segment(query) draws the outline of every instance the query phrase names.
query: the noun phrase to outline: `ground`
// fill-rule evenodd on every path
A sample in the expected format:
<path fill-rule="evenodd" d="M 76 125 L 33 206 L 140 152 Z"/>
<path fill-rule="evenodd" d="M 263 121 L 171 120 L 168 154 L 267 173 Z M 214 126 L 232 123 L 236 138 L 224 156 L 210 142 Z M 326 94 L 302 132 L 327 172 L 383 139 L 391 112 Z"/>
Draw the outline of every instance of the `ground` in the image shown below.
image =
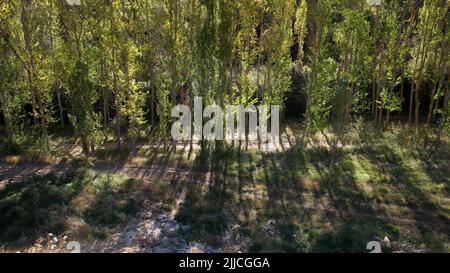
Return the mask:
<path fill-rule="evenodd" d="M 89 158 L 83 158 L 77 141 L 59 136 L 52 136 L 52 153 L 36 156 L 22 152 L 1 154 L 0 169 L 0 245 L 3 251 L 63 251 L 65 241 L 79 241 L 85 252 L 359 252 L 367 252 L 366 245 L 370 241 L 387 237 L 391 243 L 384 251 L 431 252 L 450 252 L 450 143 L 446 134 L 438 142 L 435 134 L 425 131 L 418 134 L 406 125 L 394 124 L 384 132 L 374 131 L 369 124 L 359 123 L 352 125 L 335 158 L 335 163 L 331 164 L 332 154 L 321 133 L 302 142 L 301 126 L 294 123 L 285 127 L 282 144 L 278 149 L 245 142 L 226 145 L 220 142 L 198 143 L 164 143 L 158 139 L 141 140 L 138 153 L 135 157 L 127 151 L 116 152 L 114 143 L 104 144 Z"/>

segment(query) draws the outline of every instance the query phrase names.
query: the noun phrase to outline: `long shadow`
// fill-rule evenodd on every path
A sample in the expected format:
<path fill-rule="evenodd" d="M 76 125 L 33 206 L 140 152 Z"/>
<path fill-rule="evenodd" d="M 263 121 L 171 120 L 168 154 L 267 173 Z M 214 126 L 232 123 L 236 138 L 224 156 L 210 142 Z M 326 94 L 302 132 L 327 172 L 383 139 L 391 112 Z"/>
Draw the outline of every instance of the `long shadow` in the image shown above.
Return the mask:
<path fill-rule="evenodd" d="M 256 182 L 264 185 L 267 191 L 267 197 L 262 208 L 258 210 L 254 231 L 254 235 L 257 239 L 250 245 L 250 251 L 255 252 L 263 251 L 268 252 L 286 251 L 291 252 L 301 251 L 292 236 L 299 227 L 298 223 L 305 219 L 305 213 L 302 209 L 304 199 L 302 194 L 304 190 L 303 180 L 307 170 L 305 154 L 295 145 L 280 152 L 267 153 L 261 152 L 261 159 L 258 166 L 262 174 L 261 180 Z M 271 225 L 276 227 L 269 231 Z"/>
<path fill-rule="evenodd" d="M 435 151 L 430 154 L 430 151 L 427 149 L 422 149 L 419 153 L 419 159 L 421 160 L 421 164 L 422 168 L 431 179 L 431 180 L 444 185 L 445 194 L 450 196 L 450 147 L 447 145 L 445 149 L 443 148 L 437 152 Z"/>
<path fill-rule="evenodd" d="M 210 172 L 212 165 L 212 160 L 210 159 L 211 145 L 205 141 L 201 144 L 201 148 L 194 161 L 192 170 L 187 180 L 183 181 L 184 190 L 186 194 L 184 202 L 182 203 L 176 216 L 176 219 L 181 222 L 192 226 L 192 235 L 191 237 L 207 231 L 211 233 L 220 233 L 222 226 L 220 225 L 223 208 L 220 205 L 220 197 L 213 185 L 213 176 L 208 177 L 208 173 Z M 216 195 L 213 199 L 209 193 L 213 190 Z"/>
<path fill-rule="evenodd" d="M 130 217 L 134 217 L 143 203 L 145 192 L 141 182 L 137 180 L 101 175 L 94 175 L 86 168 L 68 169 L 62 176 L 52 173 L 41 176 L 32 176 L 24 179 L 19 183 L 10 184 L 0 191 L 0 245 L 10 248 L 29 247 L 33 245 L 38 238 L 44 238 L 50 233 L 57 235 L 64 234 L 70 234 L 74 240 L 80 241 L 91 237 L 103 239 L 106 232 L 110 229 L 114 229 L 127 222 Z M 70 224 L 75 220 L 83 224 L 80 230 Z"/>
<path fill-rule="evenodd" d="M 424 233 L 429 231 L 427 227 L 420 223 L 429 223 L 438 227 L 442 225 L 441 228 L 448 229 L 450 223 L 448 217 L 450 212 L 433 199 L 429 191 L 426 187 L 425 183 L 434 183 L 442 178 L 438 173 L 430 174 L 430 166 L 428 165 L 429 169 L 425 168 L 426 173 L 428 173 L 432 182 L 427 182 L 425 177 L 421 178 L 416 176 L 416 170 L 410 166 L 403 162 L 402 158 L 397 151 L 386 145 L 382 145 L 374 149 L 366 148 L 367 153 L 366 155 L 370 162 L 379 169 L 381 173 L 385 174 L 389 178 L 385 181 L 379 181 L 385 183 L 394 188 L 396 192 L 400 193 L 405 201 L 407 206 L 413 214 L 415 220 Z M 419 169 L 422 165 L 433 164 L 429 162 L 422 162 L 418 165 Z"/>
<path fill-rule="evenodd" d="M 224 145 L 211 142 L 202 144 L 192 166 L 192 171 L 188 178 L 182 178 L 186 196 L 176 216 L 177 220 L 192 227 L 189 236 L 213 243 L 220 244 L 224 234 L 230 230 L 230 226 L 237 225 L 251 233 L 252 241 L 249 251 L 313 251 L 364 252 L 366 244 L 374 236 L 387 236 L 392 240 L 399 240 L 402 226 L 397 220 L 389 217 L 389 212 L 384 206 L 380 206 L 379 196 L 368 195 L 358 180 L 357 167 L 351 156 L 357 155 L 364 157 L 386 177 L 392 177 L 391 181 L 375 181 L 375 184 L 398 182 L 391 185 L 400 192 L 414 211 L 414 206 L 426 209 L 427 219 L 424 215 L 414 214 L 417 221 L 443 222 L 446 211 L 414 182 L 417 178 L 395 151 L 387 147 L 382 149 L 366 147 L 344 149 L 340 151 L 333 169 L 329 170 L 332 155 L 326 147 L 306 147 L 297 141 L 291 147 L 275 153 L 245 151 L 239 145 L 234 148 Z M 264 233 L 268 222 L 275 225 L 279 231 L 270 235 Z M 319 178 L 311 178 L 310 172 L 314 170 Z"/>
<path fill-rule="evenodd" d="M 353 217 L 351 218 L 345 219 L 333 226 L 333 230 L 320 233 L 311 244 L 309 251 L 319 253 L 355 253 L 370 252 L 366 248 L 368 242 L 373 241 L 377 234 L 381 234 L 385 235 L 392 240 L 396 240 L 401 236 L 397 228 L 386 221 L 368 218 L 363 218 Z M 390 249 L 383 248 L 383 252 L 390 252 Z"/>
<path fill-rule="evenodd" d="M 109 174 L 95 190 L 96 194 L 95 202 L 91 204 L 81 212 L 83 217 L 87 223 L 93 226 L 113 228 L 122 223 L 125 223 L 127 217 L 134 217 L 137 213 L 141 204 L 140 196 L 141 192 L 137 194 L 134 192 L 139 190 L 141 183 L 135 179 L 127 178 L 118 185 L 113 183 L 114 178 Z"/>
<path fill-rule="evenodd" d="M 264 154 L 262 164 L 268 196 L 265 208 L 261 211 L 258 221 L 264 223 L 275 223 L 279 233 L 268 235 L 260 232 L 260 236 L 265 239 L 256 241 L 251 247 L 250 251 L 285 251 L 292 252 L 317 251 L 318 246 L 314 245 L 315 238 L 320 238 L 321 229 L 330 224 L 337 227 L 343 223 L 353 221 L 361 216 L 352 215 L 353 212 L 363 212 L 368 215 L 376 215 L 376 213 L 364 195 L 358 187 L 354 167 L 351 161 L 346 159 L 346 155 L 343 151 L 338 159 L 332 172 L 329 168 L 329 163 L 332 154 L 324 147 L 305 148 L 301 143 L 282 153 L 272 154 Z M 319 180 L 315 188 L 308 185 L 307 164 L 311 164 L 319 175 Z M 365 234 L 364 240 L 368 240 L 376 234 Z M 328 200 L 324 205 L 323 199 Z"/>
<path fill-rule="evenodd" d="M 44 176 L 31 176 L 18 183 L 8 184 L 4 189 L 0 191 L 0 244 L 17 247 L 31 244 L 40 236 L 51 232 L 56 233 L 64 231 L 64 218 L 60 217 L 65 213 L 65 205 L 71 202 L 74 197 L 79 194 L 83 187 L 85 172 L 70 172 L 60 178 L 54 174 L 48 174 Z"/>
<path fill-rule="evenodd" d="M 207 243 L 219 245 L 223 243 L 223 236 L 230 230 L 232 226 L 239 225 L 248 221 L 249 217 L 248 201 L 242 196 L 243 190 L 247 184 L 253 184 L 252 180 L 247 178 L 246 172 L 251 170 L 250 165 L 252 165 L 250 157 L 241 149 L 232 147 L 224 142 L 205 142 L 203 142 L 193 164 L 191 175 L 185 183 L 186 187 L 186 197 L 177 214 L 176 219 L 186 224 L 191 225 L 193 229 L 190 236 L 209 241 Z"/>

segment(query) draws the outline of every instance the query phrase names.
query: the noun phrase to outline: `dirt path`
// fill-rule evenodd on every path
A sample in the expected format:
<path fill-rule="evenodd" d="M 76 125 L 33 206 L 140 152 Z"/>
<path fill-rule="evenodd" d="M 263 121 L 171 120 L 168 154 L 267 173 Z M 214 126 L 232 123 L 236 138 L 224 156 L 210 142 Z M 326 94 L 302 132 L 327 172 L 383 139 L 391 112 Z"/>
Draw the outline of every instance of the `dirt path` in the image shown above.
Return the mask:
<path fill-rule="evenodd" d="M 170 178 L 182 176 L 186 176 L 192 172 L 188 168 L 173 167 L 158 165 L 153 165 L 147 166 L 131 164 L 112 164 L 100 163 L 91 167 L 92 170 L 101 173 L 120 175 L 124 175 L 149 182 L 158 178 Z M 26 177 L 34 175 L 44 175 L 51 173 L 61 174 L 74 167 L 66 163 L 52 164 L 24 163 L 11 165 L 9 164 L 0 163 L 0 190 L 8 183 L 16 182 Z"/>

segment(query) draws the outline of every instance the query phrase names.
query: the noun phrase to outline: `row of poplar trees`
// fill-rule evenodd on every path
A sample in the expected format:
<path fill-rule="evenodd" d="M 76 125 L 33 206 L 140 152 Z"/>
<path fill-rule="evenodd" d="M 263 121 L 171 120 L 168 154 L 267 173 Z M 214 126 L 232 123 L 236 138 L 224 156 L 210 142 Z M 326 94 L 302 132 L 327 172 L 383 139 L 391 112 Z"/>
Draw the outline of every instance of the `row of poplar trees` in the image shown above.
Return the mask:
<path fill-rule="evenodd" d="M 409 122 L 419 126 L 421 109 L 428 107 L 427 124 L 438 114 L 442 124 L 449 124 L 449 7 L 449 0 L 370 1 L 366 0 L 40 0 L 2 0 L 0 4 L 0 107 L 7 136 L 13 143 L 28 135 L 40 140 L 42 147 L 49 147 L 48 129 L 71 125 L 86 154 L 91 153 L 104 136 L 113 131 L 119 150 L 126 139 L 134 150 L 138 139 L 148 127 L 165 135 L 169 131 L 171 107 L 179 103 L 192 104 L 195 96 L 203 97 L 204 104 L 283 104 L 289 91 L 306 100 L 306 113 L 297 113 L 304 116 L 309 131 L 331 127 L 339 131 L 353 116 L 372 111 L 375 126 L 382 127 L 389 123 L 390 114 L 402 112 L 402 105 L 408 105 Z M 294 76 L 301 78 L 302 84 L 297 86 L 292 80 Z M 424 96 L 429 96 L 430 105 L 421 105 Z"/>

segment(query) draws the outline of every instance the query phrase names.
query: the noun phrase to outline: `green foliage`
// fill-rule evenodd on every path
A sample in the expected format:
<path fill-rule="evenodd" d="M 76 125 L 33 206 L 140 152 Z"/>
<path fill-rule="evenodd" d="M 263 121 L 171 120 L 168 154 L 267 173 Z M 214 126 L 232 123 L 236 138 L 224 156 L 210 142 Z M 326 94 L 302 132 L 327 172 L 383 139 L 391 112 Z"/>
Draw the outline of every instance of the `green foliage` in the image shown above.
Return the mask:
<path fill-rule="evenodd" d="M 85 172 L 31 177 L 19 183 L 10 183 L 0 191 L 0 245 L 47 232 L 65 232 L 71 219 L 76 219 L 95 236 L 106 233 L 137 214 L 143 197 L 162 202 L 164 210 L 176 208 L 178 220 L 192 226 L 191 238 L 222 242 L 225 232 L 242 228 L 236 237 L 253 235 L 250 251 L 364 251 L 365 243 L 375 235 L 386 235 L 403 243 L 412 237 L 426 241 L 428 246 L 443 250 L 448 240 L 440 229 L 436 240 L 433 233 L 415 223 L 410 226 L 388 218 L 382 221 L 370 216 L 394 215 L 401 219 L 405 211 L 410 212 L 416 222 L 448 219 L 448 138 L 450 130 L 449 83 L 450 45 L 448 0 L 369 1 L 360 0 L 81 0 L 78 6 L 62 0 L 9 0 L 0 2 L 0 114 L 2 129 L 0 141 L 0 160 L 10 163 L 29 162 L 47 158 L 49 162 L 76 159 L 72 167 L 82 169 L 112 163 L 129 163 L 131 155 L 139 157 L 134 162 L 167 165 L 195 172 L 195 177 L 177 171 L 170 182 L 163 179 L 146 184 L 149 192 L 143 192 L 143 183 L 127 178 Z M 282 105 L 292 97 L 294 107 L 306 106 L 304 126 L 296 124 L 295 132 L 283 135 L 282 149 L 272 154 L 253 149 L 253 143 L 239 146 L 239 150 L 219 142 L 203 142 L 196 156 L 196 147 L 170 150 L 151 144 L 137 149 L 139 138 L 146 134 L 155 136 L 155 142 L 169 137 L 172 107 L 178 104 L 192 105 L 195 96 L 202 96 L 204 104 Z M 406 110 L 417 114 L 415 131 L 399 121 Z M 268 238 L 262 231 L 265 223 L 276 218 L 278 233 Z M 429 101 L 427 126 L 419 125 L 424 103 Z M 193 154 L 192 161 L 184 161 L 184 150 Z M 375 127 L 365 120 L 371 109 Z M 196 176 L 207 171 L 208 183 Z M 152 117 L 152 128 L 146 128 L 148 115 Z M 160 169 L 150 165 L 152 178 Z M 86 156 L 78 156 L 79 141 Z M 302 141 L 291 141 L 303 133 Z M 113 136 L 118 148 L 109 144 Z M 445 237 L 444 243 L 439 245 L 439 236 Z M 57 127 L 53 124 L 58 118 L 62 124 Z M 123 148 L 122 139 L 131 142 Z M 360 220 L 369 213 L 368 221 Z M 409 109 L 404 109 L 408 97 Z"/>
<path fill-rule="evenodd" d="M 304 50 L 303 50 L 305 39 L 307 32 L 307 2 L 306 0 L 302 0 L 299 4 L 296 11 L 295 18 L 295 33 L 297 36 L 297 42 L 299 49 L 298 48 L 297 65 L 297 71 L 299 72 L 301 71 L 301 67 L 304 55 Z"/>
<path fill-rule="evenodd" d="M 400 97 L 399 97 L 394 94 L 393 94 L 386 89 L 383 89 L 380 93 L 380 101 L 376 101 L 380 106 L 382 109 L 386 109 L 387 111 L 392 112 L 401 110 L 401 103 Z"/>
<path fill-rule="evenodd" d="M 371 54 L 372 44 L 372 38 L 370 32 L 370 23 L 368 20 L 369 13 L 367 7 L 359 1 L 356 7 L 345 8 L 342 12 L 343 20 L 336 25 L 334 36 L 340 56 L 340 68 L 339 77 L 348 83 L 348 94 L 350 97 L 348 103 L 352 103 L 356 111 L 367 109 L 366 90 L 371 80 L 371 70 L 373 58 Z"/>
<path fill-rule="evenodd" d="M 21 92 L 21 89 L 26 88 L 20 65 L 17 59 L 13 55 L 4 39 L 0 38 L 0 47 L 2 56 L 0 60 L 0 78 L 2 79 L 0 83 L 0 109 L 3 114 L 8 136 L 12 142 L 17 142 L 17 138 L 21 133 L 21 127 L 25 121 L 24 114 L 22 110 L 24 106 L 29 99 L 30 94 L 26 92 Z"/>
<path fill-rule="evenodd" d="M 145 130 L 147 115 L 159 123 L 161 135 L 166 136 L 171 122 L 170 108 L 179 103 L 192 104 L 194 96 L 202 96 L 205 104 L 233 104 L 284 105 L 290 90 L 300 91 L 291 95 L 306 98 L 306 119 L 309 132 L 330 128 L 345 127 L 353 118 L 365 115 L 372 105 L 374 119 L 381 124 L 393 113 L 401 111 L 408 93 L 403 87 L 413 85 L 409 96 L 413 98 L 410 108 L 416 107 L 417 114 L 424 97 L 431 97 L 430 111 L 433 120 L 446 120 L 444 107 L 449 58 L 449 41 L 447 11 L 448 1 L 423 1 L 423 5 L 417 5 L 412 1 L 383 1 L 378 6 L 366 0 L 325 0 L 321 1 L 269 0 L 213 0 L 209 1 L 191 0 L 114 0 L 110 1 L 92 0 L 81 1 L 81 5 L 70 5 L 64 0 L 26 1 L 12 0 L 1 3 L 1 64 L 0 102 L 6 131 L 11 139 L 25 139 L 26 135 L 41 136 L 46 151 L 48 128 L 52 129 L 57 113 L 63 127 L 69 110 L 71 124 L 81 141 L 86 153 L 97 143 L 101 125 L 106 136 L 113 125 L 120 149 L 122 134 L 130 136 L 133 151 L 137 139 Z M 303 80 L 299 86 L 293 86 L 292 75 Z M 87 64 L 87 69 L 79 67 L 81 63 Z"/>
<path fill-rule="evenodd" d="M 90 153 L 92 148 L 98 140 L 99 120 L 99 115 L 95 113 L 93 108 L 98 98 L 98 96 L 94 90 L 94 86 L 89 77 L 89 73 L 88 66 L 80 61 L 79 60 L 76 64 L 73 72 L 69 79 L 68 86 L 68 96 L 71 106 L 71 114 L 69 114 L 69 118 L 77 134 L 80 138 L 83 150 L 86 154 Z"/>
<path fill-rule="evenodd" d="M 333 99 L 338 96 L 337 89 L 331 84 L 335 82 L 337 68 L 338 64 L 333 59 L 329 58 L 320 63 L 317 68 L 317 79 L 311 84 L 311 88 L 309 91 L 310 106 L 309 111 L 311 118 L 311 125 L 308 129 L 312 132 L 326 128 L 331 120 L 333 109 Z"/>

